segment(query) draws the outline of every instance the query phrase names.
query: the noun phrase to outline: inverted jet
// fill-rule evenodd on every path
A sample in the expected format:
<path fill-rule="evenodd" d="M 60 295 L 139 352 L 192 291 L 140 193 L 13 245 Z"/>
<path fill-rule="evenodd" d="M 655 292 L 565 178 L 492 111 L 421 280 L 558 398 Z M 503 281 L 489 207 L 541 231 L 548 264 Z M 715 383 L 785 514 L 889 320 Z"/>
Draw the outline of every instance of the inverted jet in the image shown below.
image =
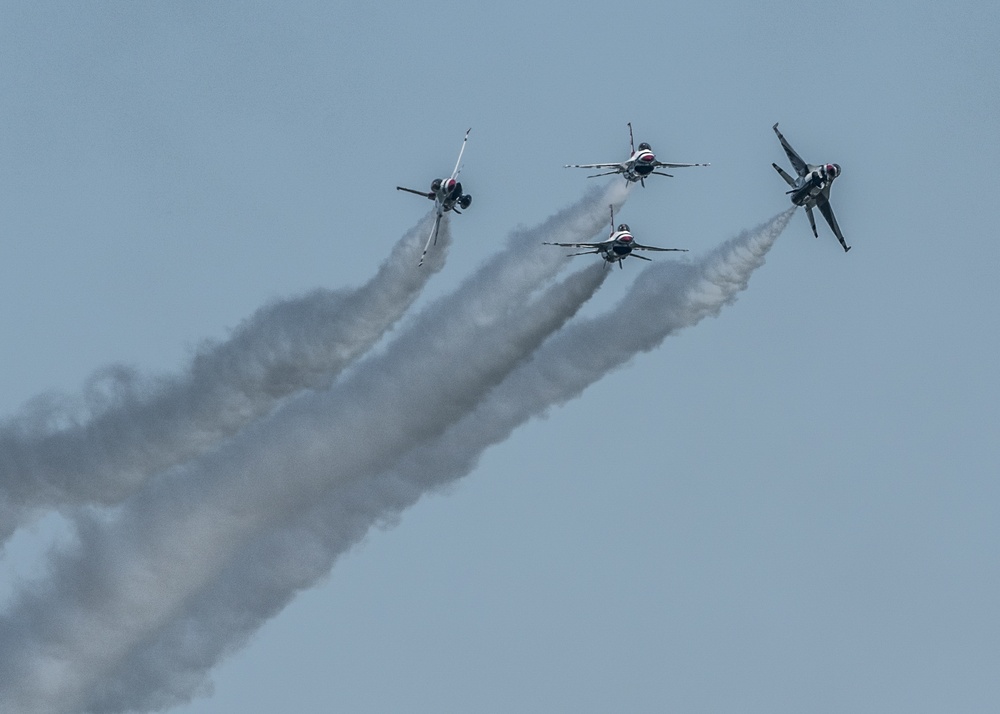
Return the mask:
<path fill-rule="evenodd" d="M 397 186 L 397 190 L 409 192 L 435 201 L 435 220 L 422 254 L 418 265 L 422 266 L 427 252 L 432 243 L 436 244 L 440 223 L 445 212 L 452 211 L 457 214 L 461 214 L 459 208 L 466 209 L 472 204 L 472 195 L 464 194 L 462 184 L 456 180 L 461 168 L 461 161 L 471 128 L 466 133 L 453 171 L 448 178 L 437 178 L 432 181 L 428 192 Z"/>
<path fill-rule="evenodd" d="M 833 182 L 841 173 L 841 167 L 837 164 L 812 165 L 805 162 L 791 146 L 779 130 L 777 123 L 772 127 L 797 174 L 796 178 L 791 176 L 775 163 L 771 164 L 791 188 L 787 193 L 792 203 L 805 208 L 814 236 L 819 238 L 812 208 L 818 208 L 841 244 L 846 253 L 852 248 L 847 244 L 835 217 L 830 201 L 830 190 Z"/>

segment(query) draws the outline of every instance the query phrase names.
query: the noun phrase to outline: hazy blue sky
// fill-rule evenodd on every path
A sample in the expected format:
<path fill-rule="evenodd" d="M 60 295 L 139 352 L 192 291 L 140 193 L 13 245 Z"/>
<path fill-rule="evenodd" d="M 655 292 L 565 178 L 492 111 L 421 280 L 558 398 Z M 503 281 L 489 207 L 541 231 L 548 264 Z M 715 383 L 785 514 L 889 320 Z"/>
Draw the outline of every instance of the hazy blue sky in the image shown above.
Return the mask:
<path fill-rule="evenodd" d="M 846 256 L 824 224 L 815 240 L 800 210 L 736 304 L 637 359 L 486 453 L 477 470 L 445 493 L 424 498 L 389 529 L 377 529 L 213 672 L 214 692 L 171 711 L 419 712 L 500 711 L 993 712 L 1000 697 L 1000 397 L 995 194 L 1000 94 L 996 3 L 655 2 L 548 4 L 393 3 L 4 3 L 0 34 L 0 201 L 0 332 L 7 347 L 0 377 L 0 413 L 10 418 L 40 393 L 79 395 L 95 370 L 120 362 L 152 375 L 178 373 L 204 339 L 220 340 L 268 300 L 364 283 L 429 206 L 394 186 L 421 186 L 450 170 L 464 130 L 472 126 L 462 178 L 475 204 L 451 223 L 453 242 L 445 268 L 428 283 L 420 304 L 452 291 L 519 226 L 533 226 L 579 199 L 593 180 L 563 164 L 617 161 L 628 154 L 627 121 L 664 161 L 713 163 L 636 188 L 621 213 L 641 242 L 704 251 L 786 209 L 785 185 L 768 164 L 788 164 L 770 128 L 775 121 L 807 161 L 842 165 L 832 201 L 852 251 Z M 40 574 L 56 525 L 49 519 L 16 534 L 0 564 L 0 591 Z M 645 266 L 633 260 L 612 274 L 583 312 L 594 316 L 614 304 Z M 622 310 L 621 321 L 644 321 L 644 312 Z"/>

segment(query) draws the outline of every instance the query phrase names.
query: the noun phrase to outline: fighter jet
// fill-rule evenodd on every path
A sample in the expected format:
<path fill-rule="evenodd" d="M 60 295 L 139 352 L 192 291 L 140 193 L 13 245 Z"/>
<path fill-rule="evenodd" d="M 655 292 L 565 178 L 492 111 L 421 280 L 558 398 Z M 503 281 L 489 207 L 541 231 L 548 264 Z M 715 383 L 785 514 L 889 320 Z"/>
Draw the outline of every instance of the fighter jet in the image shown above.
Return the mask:
<path fill-rule="evenodd" d="M 434 179 L 431 183 L 431 190 L 428 192 L 397 186 L 397 190 L 413 193 L 435 201 L 436 214 L 434 224 L 430 233 L 419 262 L 417 266 L 422 266 L 427 252 L 432 242 L 436 244 L 436 240 L 441 220 L 445 212 L 453 211 L 457 214 L 462 214 L 458 208 L 466 209 L 472 204 L 472 196 L 468 194 L 463 194 L 463 188 L 461 183 L 456 180 L 461 168 L 461 161 L 471 128 L 466 131 L 454 169 L 449 178 L 441 179 Z"/>
<path fill-rule="evenodd" d="M 841 174 L 841 167 L 837 164 L 813 165 L 805 163 L 780 132 L 776 123 L 773 128 L 792 165 L 797 173 L 797 177 L 792 177 L 776 164 L 771 164 L 792 189 L 787 191 L 793 204 L 797 206 L 804 206 L 814 235 L 818 237 L 813 211 L 814 206 L 818 208 L 837 237 L 845 252 L 852 248 L 847 244 L 838 224 L 829 200 L 832 182 Z"/>
<path fill-rule="evenodd" d="M 608 171 L 591 175 L 586 178 L 617 174 L 623 174 L 626 181 L 631 182 L 639 181 L 644 188 L 644 179 L 651 175 L 659 175 L 671 177 L 673 175 L 654 170 L 660 168 L 676 168 L 702 166 L 707 166 L 711 164 L 703 163 L 688 164 L 676 163 L 666 163 L 657 161 L 649 143 L 644 142 L 639 144 L 638 150 L 635 148 L 631 122 L 628 123 L 630 138 L 631 155 L 627 161 L 618 163 L 613 163 L 578 165 L 564 165 L 568 168 L 611 169 Z"/>
<path fill-rule="evenodd" d="M 631 255 L 636 258 L 648 261 L 652 259 L 633 253 L 636 250 L 643 250 L 667 252 L 672 251 L 687 252 L 688 249 L 664 248 L 642 245 L 635 242 L 627 224 L 619 224 L 616 231 L 614 224 L 613 206 L 610 206 L 611 212 L 611 230 L 609 238 L 599 242 L 591 243 L 543 243 L 547 245 L 589 249 L 568 255 L 572 256 L 590 254 L 598 254 L 606 261 L 605 268 L 612 263 L 618 262 L 620 269 L 625 259 Z"/>

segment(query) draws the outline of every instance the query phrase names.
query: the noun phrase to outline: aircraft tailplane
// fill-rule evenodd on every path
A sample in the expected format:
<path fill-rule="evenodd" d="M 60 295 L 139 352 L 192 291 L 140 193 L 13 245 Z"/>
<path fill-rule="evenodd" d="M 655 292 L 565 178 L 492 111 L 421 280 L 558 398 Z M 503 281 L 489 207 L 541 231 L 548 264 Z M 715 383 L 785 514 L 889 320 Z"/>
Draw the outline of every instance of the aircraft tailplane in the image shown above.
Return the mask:
<path fill-rule="evenodd" d="M 789 185 L 793 187 L 795 186 L 795 179 L 794 179 L 780 167 L 776 163 L 772 163 L 773 167 L 786 182 Z"/>

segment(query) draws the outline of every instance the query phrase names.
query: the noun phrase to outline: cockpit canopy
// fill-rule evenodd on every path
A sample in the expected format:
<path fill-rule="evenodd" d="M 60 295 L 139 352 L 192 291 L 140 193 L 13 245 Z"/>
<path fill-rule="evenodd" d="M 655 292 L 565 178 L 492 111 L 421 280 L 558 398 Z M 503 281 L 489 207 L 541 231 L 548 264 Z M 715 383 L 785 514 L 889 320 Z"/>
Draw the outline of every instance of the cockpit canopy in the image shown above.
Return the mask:
<path fill-rule="evenodd" d="M 630 229 L 628 225 L 623 223 L 618 225 L 617 231 L 620 232 L 628 232 L 631 230 Z"/>
<path fill-rule="evenodd" d="M 825 166 L 828 175 L 831 179 L 835 178 L 840 175 L 841 171 L 841 167 L 837 164 L 829 164 Z"/>
<path fill-rule="evenodd" d="M 639 144 L 638 149 L 640 151 L 650 151 L 652 150 L 650 144 L 644 142 Z"/>

